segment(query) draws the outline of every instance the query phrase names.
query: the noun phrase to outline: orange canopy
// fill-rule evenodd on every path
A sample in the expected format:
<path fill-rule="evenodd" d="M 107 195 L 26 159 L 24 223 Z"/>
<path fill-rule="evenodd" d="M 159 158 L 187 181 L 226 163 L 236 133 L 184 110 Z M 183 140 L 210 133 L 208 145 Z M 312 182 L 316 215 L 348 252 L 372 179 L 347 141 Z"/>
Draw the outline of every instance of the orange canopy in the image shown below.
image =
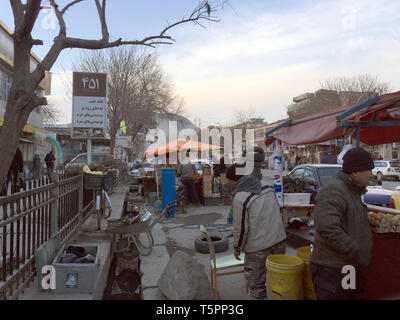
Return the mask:
<path fill-rule="evenodd" d="M 177 152 L 181 150 L 200 151 L 209 151 L 214 150 L 223 149 L 223 147 L 191 140 L 182 140 L 178 139 L 170 142 L 166 144 L 150 150 L 146 151 L 143 155 L 144 160 L 148 155 L 153 155 L 157 156 L 163 154 Z"/>

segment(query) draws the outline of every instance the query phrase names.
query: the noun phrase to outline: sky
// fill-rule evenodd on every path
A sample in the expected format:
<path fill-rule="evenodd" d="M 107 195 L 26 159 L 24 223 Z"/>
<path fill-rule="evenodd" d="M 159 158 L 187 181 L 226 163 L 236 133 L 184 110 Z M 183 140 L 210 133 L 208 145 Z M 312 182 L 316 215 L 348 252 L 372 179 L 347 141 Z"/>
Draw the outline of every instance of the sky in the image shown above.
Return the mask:
<path fill-rule="evenodd" d="M 174 86 L 176 92 L 185 102 L 185 115 L 191 120 L 200 119 L 202 127 L 214 124 L 228 124 L 234 122 L 236 111 L 250 110 L 269 123 L 286 118 L 287 106 L 291 104 L 293 97 L 320 89 L 320 81 L 344 76 L 349 77 L 364 73 L 377 75 L 381 81 L 390 83 L 393 91 L 400 91 L 400 2 L 396 0 L 279 0 L 231 0 L 217 13 L 220 23 L 205 22 L 205 28 L 191 24 L 185 24 L 172 29 L 169 34 L 177 41 L 172 45 L 162 45 L 154 49 L 165 72 Z M 168 23 L 172 23 L 188 15 L 197 4 L 199 0 L 108 0 L 106 14 L 111 41 L 121 37 L 125 40 L 134 40 L 159 33 Z M 65 49 L 53 67 L 52 101 L 60 112 L 60 123 L 71 123 L 71 100 L 66 98 L 65 82 L 72 72 L 71 63 L 79 58 L 79 49 Z M 71 8 L 66 14 L 67 36 L 91 39 L 101 39 L 101 32 L 94 1 L 86 0 Z M 36 46 L 33 50 L 40 58 L 44 57 L 58 31 L 57 22 L 45 10 L 39 15 L 32 37 L 44 40 L 44 46 Z M 1 0 L 0 19 L 13 30 L 14 24 L 9 1 Z M 71 1 L 58 1 L 61 7 Z"/>

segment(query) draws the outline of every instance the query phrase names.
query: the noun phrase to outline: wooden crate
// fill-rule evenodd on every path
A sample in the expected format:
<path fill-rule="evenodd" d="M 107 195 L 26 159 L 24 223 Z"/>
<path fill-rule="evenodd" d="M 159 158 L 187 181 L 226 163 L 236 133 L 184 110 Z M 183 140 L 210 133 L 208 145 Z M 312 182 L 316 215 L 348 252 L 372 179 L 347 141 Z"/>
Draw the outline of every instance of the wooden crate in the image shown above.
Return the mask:
<path fill-rule="evenodd" d="M 221 203 L 224 205 L 232 205 L 232 199 L 233 198 L 229 197 L 222 196 L 221 199 Z"/>
<path fill-rule="evenodd" d="M 203 201 L 204 203 L 204 205 L 213 206 L 219 205 L 220 203 L 220 198 L 219 196 L 215 197 L 213 196 L 211 197 L 204 197 Z"/>

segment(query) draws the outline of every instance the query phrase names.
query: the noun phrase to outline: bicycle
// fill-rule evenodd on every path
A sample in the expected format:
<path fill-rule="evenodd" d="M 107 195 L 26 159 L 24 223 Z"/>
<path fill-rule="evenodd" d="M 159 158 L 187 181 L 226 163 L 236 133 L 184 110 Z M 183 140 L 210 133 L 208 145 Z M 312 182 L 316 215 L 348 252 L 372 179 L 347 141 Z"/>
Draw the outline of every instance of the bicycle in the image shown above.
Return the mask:
<path fill-rule="evenodd" d="M 95 202 L 95 213 L 97 217 L 97 230 L 101 230 L 101 223 L 102 217 L 107 218 L 111 216 L 112 211 L 112 207 L 110 199 L 106 190 L 111 188 L 115 185 L 116 181 L 115 174 L 111 173 L 100 175 L 85 173 L 84 176 L 84 188 L 87 190 L 93 190 L 93 198 Z"/>

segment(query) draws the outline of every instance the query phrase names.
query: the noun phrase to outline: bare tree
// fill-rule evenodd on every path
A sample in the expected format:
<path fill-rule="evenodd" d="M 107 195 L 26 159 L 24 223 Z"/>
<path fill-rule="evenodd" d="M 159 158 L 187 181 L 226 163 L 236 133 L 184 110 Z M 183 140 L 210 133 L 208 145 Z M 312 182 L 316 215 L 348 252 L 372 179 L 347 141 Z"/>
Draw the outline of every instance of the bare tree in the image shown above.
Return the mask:
<path fill-rule="evenodd" d="M 36 95 L 36 88 L 45 76 L 45 71 L 50 71 L 62 51 L 67 48 L 96 49 L 102 49 L 127 45 L 137 45 L 153 47 L 159 44 L 172 44 L 174 40 L 168 33 L 175 26 L 190 22 L 202 26 L 202 21 L 220 21 L 213 15 L 226 1 L 215 3 L 202 0 L 189 16 L 167 26 L 159 34 L 151 35 L 139 40 L 125 41 L 121 38 L 110 42 L 106 14 L 106 0 L 94 0 L 96 6 L 101 27 L 101 40 L 75 38 L 67 36 L 67 27 L 64 17 L 68 10 L 72 7 L 79 4 L 82 0 L 71 1 L 62 8 L 53 0 L 49 1 L 54 10 L 59 23 L 59 34 L 55 37 L 51 47 L 43 59 L 31 73 L 30 70 L 30 52 L 35 45 L 43 45 L 43 41 L 32 37 L 32 31 L 37 22 L 38 17 L 43 1 L 39 0 L 10 0 L 15 26 L 13 34 L 14 50 L 14 62 L 13 79 L 7 103 L 3 126 L 0 133 L 0 148 L 3 153 L 2 160 L 0 164 L 0 186 L 3 184 L 18 144 L 18 140 L 30 114 L 36 107 L 47 104 L 47 98 Z"/>
<path fill-rule="evenodd" d="M 236 109 L 234 112 L 234 116 L 235 122 L 234 127 L 241 127 L 245 129 L 252 126 L 252 124 L 260 122 L 264 121 L 263 120 L 263 116 L 259 115 L 254 108 L 249 108 L 245 109 Z"/>
<path fill-rule="evenodd" d="M 40 108 L 42 108 L 41 109 L 43 116 L 43 120 L 44 124 L 48 125 L 50 124 L 54 124 L 58 121 L 60 116 L 60 112 L 55 108 L 54 104 L 50 103 L 49 104 L 37 107 Z"/>
<path fill-rule="evenodd" d="M 390 83 L 380 81 L 378 76 L 369 74 L 360 74 L 353 77 L 340 77 L 332 79 L 321 81 L 320 85 L 322 89 L 332 90 L 337 91 L 340 97 L 343 101 L 343 105 L 359 102 L 377 94 L 384 94 L 390 91 L 391 87 Z M 349 92 L 355 92 L 352 96 Z"/>

